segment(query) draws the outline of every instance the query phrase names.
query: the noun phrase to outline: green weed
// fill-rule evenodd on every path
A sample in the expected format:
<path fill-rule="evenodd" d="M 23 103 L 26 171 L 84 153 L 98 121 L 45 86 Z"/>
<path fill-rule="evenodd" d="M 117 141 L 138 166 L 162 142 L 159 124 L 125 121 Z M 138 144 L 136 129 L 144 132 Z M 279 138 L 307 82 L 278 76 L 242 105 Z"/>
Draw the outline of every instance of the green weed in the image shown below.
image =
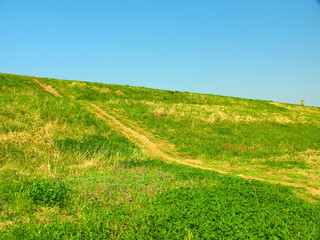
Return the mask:
<path fill-rule="evenodd" d="M 29 195 L 35 204 L 43 204 L 51 206 L 53 205 L 57 205 L 61 206 L 65 205 L 68 201 L 70 197 L 70 190 L 66 183 L 61 181 L 35 180 L 34 180 L 31 185 L 29 191 Z"/>

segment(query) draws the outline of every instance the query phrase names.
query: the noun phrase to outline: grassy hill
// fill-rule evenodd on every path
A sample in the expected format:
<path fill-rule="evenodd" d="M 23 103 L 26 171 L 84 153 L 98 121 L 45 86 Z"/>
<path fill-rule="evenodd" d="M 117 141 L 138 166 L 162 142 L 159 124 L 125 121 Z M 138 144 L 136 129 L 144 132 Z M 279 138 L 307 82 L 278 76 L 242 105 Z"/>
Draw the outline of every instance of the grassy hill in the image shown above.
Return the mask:
<path fill-rule="evenodd" d="M 316 239 L 320 238 L 320 108 L 220 96 L 179 92 L 106 84 L 61 80 L 4 74 L 0 75 L 0 239 Z"/>

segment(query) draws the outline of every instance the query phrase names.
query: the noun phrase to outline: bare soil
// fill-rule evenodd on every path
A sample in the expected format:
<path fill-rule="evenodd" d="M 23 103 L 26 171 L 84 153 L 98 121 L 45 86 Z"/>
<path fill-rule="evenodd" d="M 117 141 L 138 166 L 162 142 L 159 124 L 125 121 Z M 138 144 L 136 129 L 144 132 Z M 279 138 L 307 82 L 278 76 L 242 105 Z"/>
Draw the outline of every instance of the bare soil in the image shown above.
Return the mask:
<path fill-rule="evenodd" d="M 36 79 L 31 79 L 38 84 L 46 91 L 54 95 L 54 96 L 61 97 L 63 97 L 50 85 L 46 85 L 42 83 Z"/>

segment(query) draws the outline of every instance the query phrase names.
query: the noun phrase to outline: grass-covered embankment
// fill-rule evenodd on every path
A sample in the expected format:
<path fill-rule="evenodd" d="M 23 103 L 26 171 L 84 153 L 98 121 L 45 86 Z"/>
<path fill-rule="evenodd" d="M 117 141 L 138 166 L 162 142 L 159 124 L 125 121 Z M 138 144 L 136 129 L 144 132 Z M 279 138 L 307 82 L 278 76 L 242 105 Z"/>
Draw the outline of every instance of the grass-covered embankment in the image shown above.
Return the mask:
<path fill-rule="evenodd" d="M 83 106 L 79 100 L 87 100 L 98 103 L 102 106 L 109 107 L 118 104 L 118 109 L 125 109 L 120 113 L 134 121 L 140 111 L 140 122 L 136 123 L 149 129 L 152 122 L 160 124 L 162 120 L 169 121 L 168 113 L 159 118 L 149 111 L 141 111 L 141 108 L 130 107 L 130 91 L 138 93 L 132 99 L 146 96 L 143 92 L 148 90 L 119 86 L 104 86 L 100 84 L 86 84 L 94 87 L 78 86 L 70 82 L 40 79 L 43 83 L 51 84 L 63 97 L 57 97 L 45 91 L 29 77 L 2 74 L 0 81 L 0 118 L 0 239 L 7 239 L 184 239 L 220 239 L 317 239 L 320 235 L 320 209 L 319 204 L 309 202 L 295 195 L 292 188 L 229 176 L 175 164 L 166 163 L 161 160 L 148 157 L 135 145 L 112 129 Z M 182 102 L 193 94 L 181 93 L 186 96 Z M 154 118 L 150 123 L 143 116 Z M 169 123 L 167 131 L 175 125 Z"/>
<path fill-rule="evenodd" d="M 184 156 L 202 161 L 201 166 L 218 168 L 239 174 L 267 179 L 292 183 L 302 184 L 319 189 L 320 185 L 320 108 L 264 101 L 211 95 L 169 91 L 106 84 L 48 80 L 43 81 L 52 85 L 65 95 L 80 101 L 88 101 L 96 104 L 112 114 L 125 124 L 136 129 L 142 128 L 149 137 L 158 142 L 163 146 L 169 146 L 169 152 L 178 152 L 177 156 Z"/>

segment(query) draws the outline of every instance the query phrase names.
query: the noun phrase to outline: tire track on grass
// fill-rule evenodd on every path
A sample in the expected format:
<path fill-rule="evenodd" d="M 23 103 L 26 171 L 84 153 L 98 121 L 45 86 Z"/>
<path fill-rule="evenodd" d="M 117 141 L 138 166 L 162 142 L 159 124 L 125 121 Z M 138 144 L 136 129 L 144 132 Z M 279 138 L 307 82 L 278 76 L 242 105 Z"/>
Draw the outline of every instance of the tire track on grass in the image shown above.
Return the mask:
<path fill-rule="evenodd" d="M 145 135 L 141 134 L 129 127 L 125 125 L 115 118 L 96 105 L 87 101 L 85 104 L 89 111 L 90 111 L 101 119 L 103 120 L 115 130 L 123 135 L 143 149 L 145 153 L 149 156 L 154 157 L 160 157 L 170 162 L 173 162 L 200 169 L 214 171 L 223 174 L 228 174 L 232 175 L 246 179 L 256 180 L 288 186 L 304 188 L 310 193 L 314 195 L 320 195 L 320 190 L 315 188 L 309 187 L 307 185 L 303 184 L 286 182 L 255 177 L 249 176 L 242 174 L 236 174 L 218 169 L 215 168 L 202 166 L 191 163 L 187 161 L 196 161 L 193 159 L 181 159 L 173 157 L 162 151 L 157 145 L 157 144 L 148 139 Z"/>

